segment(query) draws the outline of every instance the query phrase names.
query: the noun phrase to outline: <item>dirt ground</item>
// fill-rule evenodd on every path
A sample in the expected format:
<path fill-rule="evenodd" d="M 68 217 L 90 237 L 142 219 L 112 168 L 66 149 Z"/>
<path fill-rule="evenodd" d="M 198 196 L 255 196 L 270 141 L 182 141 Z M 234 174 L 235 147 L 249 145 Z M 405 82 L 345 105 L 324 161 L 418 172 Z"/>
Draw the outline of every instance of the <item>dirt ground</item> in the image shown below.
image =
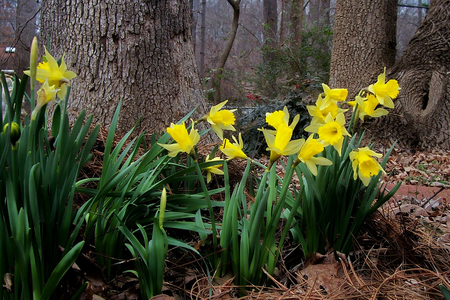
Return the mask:
<path fill-rule="evenodd" d="M 405 197 L 412 197 L 420 199 L 428 199 L 432 197 L 437 199 L 441 199 L 446 202 L 450 201 L 450 190 L 448 187 L 443 189 L 437 186 L 428 186 L 421 184 L 412 185 L 406 183 L 401 185 L 395 196 L 399 200 Z M 395 184 L 390 183 L 386 186 L 389 190 L 393 188 Z"/>

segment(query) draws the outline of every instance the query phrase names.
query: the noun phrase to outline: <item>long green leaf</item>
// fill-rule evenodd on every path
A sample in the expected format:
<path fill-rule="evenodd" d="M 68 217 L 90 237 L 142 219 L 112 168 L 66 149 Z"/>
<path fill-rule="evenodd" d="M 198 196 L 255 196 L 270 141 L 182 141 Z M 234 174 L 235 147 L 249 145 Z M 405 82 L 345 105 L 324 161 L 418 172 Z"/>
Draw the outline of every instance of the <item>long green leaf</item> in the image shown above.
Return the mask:
<path fill-rule="evenodd" d="M 440 284 L 439 287 L 442 293 L 446 300 L 450 300 L 450 291 L 442 284 Z"/>
<path fill-rule="evenodd" d="M 85 242 L 81 241 L 74 246 L 61 260 L 53 271 L 47 282 L 39 299 L 44 300 L 48 300 L 58 285 L 60 281 L 64 275 L 69 269 L 75 261 L 80 253 L 83 247 Z"/>

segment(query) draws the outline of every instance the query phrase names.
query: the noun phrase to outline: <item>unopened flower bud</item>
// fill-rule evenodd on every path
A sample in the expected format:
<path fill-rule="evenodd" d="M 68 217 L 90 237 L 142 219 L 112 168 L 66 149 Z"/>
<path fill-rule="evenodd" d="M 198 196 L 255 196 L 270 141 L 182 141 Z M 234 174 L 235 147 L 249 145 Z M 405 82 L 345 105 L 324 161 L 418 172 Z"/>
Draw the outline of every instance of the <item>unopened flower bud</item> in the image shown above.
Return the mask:
<path fill-rule="evenodd" d="M 163 225 L 165 213 L 167 201 L 167 193 L 165 188 L 163 188 L 161 195 L 160 204 L 159 221 L 159 226 L 162 230 L 163 226 Z"/>
<path fill-rule="evenodd" d="M 34 90 L 34 84 L 35 86 L 37 68 L 38 52 L 38 44 L 37 39 L 38 38 L 34 37 L 31 45 L 30 58 L 30 64 L 31 90 Z"/>
<path fill-rule="evenodd" d="M 10 133 L 10 137 L 12 145 L 15 145 L 16 143 L 19 139 L 21 134 L 20 131 L 20 127 L 18 123 L 12 122 L 11 125 Z M 6 123 L 3 128 L 3 133 L 6 134 L 8 128 L 10 123 Z"/>

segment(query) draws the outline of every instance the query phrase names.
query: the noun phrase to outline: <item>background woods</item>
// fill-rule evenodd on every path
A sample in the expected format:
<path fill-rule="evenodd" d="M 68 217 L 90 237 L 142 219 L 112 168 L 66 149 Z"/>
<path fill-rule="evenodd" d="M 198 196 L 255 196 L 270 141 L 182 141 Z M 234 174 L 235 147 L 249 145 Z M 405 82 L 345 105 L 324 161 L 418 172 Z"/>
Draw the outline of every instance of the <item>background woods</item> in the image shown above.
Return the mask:
<path fill-rule="evenodd" d="M 397 139 L 408 145 L 449 147 L 445 141 L 448 130 L 445 120 L 442 109 L 437 112 L 431 108 L 446 106 L 445 93 L 434 92 L 429 102 L 428 87 L 436 82 L 445 90 L 442 80 L 435 79 L 446 77 L 446 54 L 440 55 L 436 65 L 434 57 L 441 52 L 426 48 L 431 44 L 416 42 L 440 36 L 441 45 L 432 44 L 445 52 L 449 33 L 446 25 L 433 26 L 425 24 L 447 24 L 448 1 L 432 1 L 431 7 L 443 12 L 430 14 L 408 49 L 408 44 L 427 14 L 430 3 L 424 0 L 334 1 L 317 0 L 305 1 L 270 0 L 222 1 L 214 0 L 168 1 L 139 1 L 127 6 L 124 1 L 71 1 L 62 5 L 50 0 L 41 2 L 2 0 L 1 43 L 1 68 L 22 71 L 26 66 L 29 40 L 33 33 L 39 33 L 59 57 L 63 50 L 67 61 L 79 75 L 74 82 L 84 82 L 86 86 L 75 84 L 70 105 L 75 116 L 82 108 L 94 114 L 97 122 L 108 125 L 112 115 L 113 104 L 122 98 L 125 115 L 119 126 L 125 133 L 143 115 L 140 128 L 151 132 L 164 130 L 169 119 L 178 119 L 198 105 L 198 116 L 206 112 L 205 98 L 217 103 L 229 98 L 238 107 L 251 107 L 300 92 L 304 101 L 314 100 L 322 82 L 328 82 L 331 87 L 347 86 L 351 98 L 363 86 L 372 81 L 383 68 L 387 67 L 389 76 L 405 81 L 405 89 L 399 98 L 397 112 L 383 122 L 396 129 L 389 132 L 391 141 Z M 406 94 L 408 77 L 421 82 L 417 92 Z M 421 62 L 424 75 L 417 76 L 407 70 Z M 428 138 L 431 132 L 442 132 L 436 140 Z M 435 116 L 430 129 L 426 120 L 431 115 Z M 407 133 L 403 132 L 412 125 L 415 129 Z"/>

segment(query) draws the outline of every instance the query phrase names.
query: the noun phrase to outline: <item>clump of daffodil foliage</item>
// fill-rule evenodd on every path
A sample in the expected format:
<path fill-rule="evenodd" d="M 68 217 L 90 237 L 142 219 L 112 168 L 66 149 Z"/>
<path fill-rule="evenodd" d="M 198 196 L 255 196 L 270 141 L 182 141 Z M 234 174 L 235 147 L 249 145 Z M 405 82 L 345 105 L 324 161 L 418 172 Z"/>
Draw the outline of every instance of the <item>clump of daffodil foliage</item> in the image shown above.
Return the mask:
<path fill-rule="evenodd" d="M 152 137 L 152 147 L 141 156 L 139 151 L 144 148 L 144 134 L 129 140 L 133 129 L 123 136 L 116 146 L 115 129 L 118 123 L 120 108 L 119 104 L 112 119 L 104 145 L 102 170 L 99 177 L 79 179 L 81 169 L 93 157 L 91 153 L 101 126 L 92 126 L 92 116 L 85 118 L 85 111 L 81 112 L 74 122 L 70 124 L 66 109 L 69 97 L 71 80 L 77 75 L 68 70 L 64 58 L 57 60 L 47 51 L 39 64 L 37 41 L 36 37 L 31 45 L 30 68 L 20 80 L 14 75 L 9 84 L 4 72 L 0 73 L 1 88 L 0 105 L 3 113 L 0 119 L 0 210 L 0 276 L 3 287 L 0 291 L 0 299 L 57 299 L 66 298 L 79 299 L 89 283 L 77 281 L 67 288 L 66 281 L 61 282 L 65 275 L 75 264 L 85 245 L 95 248 L 96 260 L 108 280 L 126 271 L 139 279 L 141 297 L 148 300 L 162 291 L 165 263 L 169 244 L 181 249 L 189 249 L 190 253 L 198 253 L 195 249 L 183 242 L 167 237 L 163 225 L 169 221 L 171 228 L 182 230 L 195 230 L 203 235 L 206 230 L 195 226 L 192 221 L 200 210 L 208 208 L 202 196 L 191 192 L 177 197 L 166 197 L 166 187 L 176 194 L 181 181 L 191 186 L 193 169 L 177 167 L 176 158 L 161 153 L 166 150 L 156 143 L 166 143 L 170 137 L 167 133 L 157 139 Z M 194 128 L 189 139 L 193 139 L 193 144 L 181 146 L 183 151 L 190 152 L 199 138 Z M 84 193 L 88 200 L 74 210 L 74 195 Z M 116 264 L 117 259 L 130 260 L 135 263 L 129 271 Z M 23 98 L 30 102 L 31 115 L 21 111 Z M 215 170 L 212 164 L 205 163 L 200 166 L 219 174 L 222 170 Z M 52 115 L 46 108 L 50 102 L 56 102 Z M 28 81 L 30 82 L 30 96 L 25 97 Z M 93 182 L 95 188 L 87 188 L 84 184 Z M 189 198 L 189 207 L 183 203 Z M 179 133 L 177 125 L 173 132 Z M 167 198 L 170 202 L 166 212 Z M 182 135 L 180 141 L 186 140 Z"/>
<path fill-rule="evenodd" d="M 16 75 L 12 79 L 12 84 L 9 89 L 4 72 L 0 76 L 2 90 L 0 104 L 5 104 L 0 122 L 0 126 L 3 130 L 0 136 L 0 244 L 0 278 L 4 279 L 0 293 L 0 299 L 57 299 L 56 292 L 64 275 L 72 266 L 86 243 L 76 239 L 84 220 L 76 217 L 72 210 L 75 183 L 81 168 L 88 160 L 99 130 L 98 126 L 90 131 L 92 118 L 84 119 L 84 113 L 80 114 L 74 124 L 73 129 L 69 129 L 67 114 L 59 103 L 55 109 L 52 127 L 48 129 L 44 106 L 49 102 L 58 99 L 65 99 L 70 81 L 76 74 L 67 70 L 63 58 L 60 64 L 46 51 L 47 60 L 38 65 L 37 38 L 31 44 L 30 68 L 20 80 Z M 31 81 L 30 105 L 33 110 L 31 118 L 21 110 L 29 77 Z M 51 144 L 49 140 L 50 130 L 56 141 Z M 36 81 L 43 83 L 36 92 Z"/>
<path fill-rule="evenodd" d="M 215 225 L 214 216 L 211 211 L 212 234 L 215 250 L 219 241 L 222 250 L 217 258 L 214 253 L 213 266 L 220 268 L 217 274 L 223 275 L 231 269 L 238 284 L 259 283 L 263 277 L 263 269 L 272 275 L 286 237 L 290 231 L 295 241 L 300 243 L 307 259 L 317 252 L 323 253 L 332 250 L 348 254 L 352 250 L 353 242 L 366 218 L 375 211 L 394 194 L 399 185 L 386 195 L 381 187 L 381 178 L 385 173 L 383 169 L 392 147 L 381 162 L 382 155 L 372 150 L 372 145 L 361 146 L 363 134 L 354 132 L 355 122 L 372 117 L 379 117 L 387 114 L 387 110 L 381 107 L 393 108 L 393 100 L 398 94 L 400 89 L 396 80 L 390 80 L 385 83 L 385 70 L 378 78 L 377 82 L 362 90 L 354 101 L 346 102 L 348 94 L 347 89 L 333 89 L 323 84 L 323 90 L 314 105 L 306 106 L 312 120 L 304 130 L 310 134 L 308 138 L 293 139 L 293 134 L 300 118 L 299 114 L 291 118 L 287 108 L 266 113 L 265 120 L 269 128 L 259 128 L 266 140 L 266 150 L 270 152 L 269 164 L 265 167 L 245 154 L 242 134 L 223 139 L 223 130 L 235 130 L 233 112 L 228 110 L 221 110 L 227 101 L 214 106 L 206 116 L 195 122 L 191 121 L 190 133 L 183 124 L 169 126 L 168 131 L 176 144 L 161 145 L 173 156 L 180 152 L 186 152 L 198 161 L 193 148 L 199 140 L 194 124 L 206 120 L 222 141 L 219 149 L 228 158 L 222 162 L 224 170 L 220 172 L 221 159 L 208 156 L 207 160 L 212 165 L 206 169 L 208 182 L 212 173 L 225 175 L 225 199 L 223 221 L 220 230 Z M 247 167 L 240 183 L 230 192 L 226 160 L 241 159 L 247 160 Z M 253 201 L 249 202 L 244 191 L 252 165 L 262 166 L 265 170 L 256 190 L 252 193 Z M 283 155 L 288 158 L 283 177 L 276 173 L 275 165 Z M 275 241 L 276 227 L 280 219 L 286 219 L 280 241 Z M 350 123 L 346 122 L 344 105 L 353 106 L 353 114 Z M 300 188 L 290 185 L 295 172 L 300 181 Z M 221 240 L 216 240 L 217 234 Z"/>

